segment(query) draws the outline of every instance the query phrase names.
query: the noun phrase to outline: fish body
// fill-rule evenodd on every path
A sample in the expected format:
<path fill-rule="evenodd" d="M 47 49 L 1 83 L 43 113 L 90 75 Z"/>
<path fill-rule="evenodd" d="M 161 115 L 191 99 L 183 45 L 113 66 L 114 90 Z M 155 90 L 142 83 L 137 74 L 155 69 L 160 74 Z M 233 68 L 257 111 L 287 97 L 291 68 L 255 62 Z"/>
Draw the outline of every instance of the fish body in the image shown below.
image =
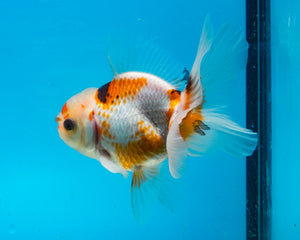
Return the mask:
<path fill-rule="evenodd" d="M 207 16 L 203 29 L 196 58 L 190 74 L 186 76 L 187 84 L 182 92 L 169 81 L 153 74 L 140 71 L 125 71 L 118 73 L 114 70 L 115 76 L 111 81 L 99 88 L 89 88 L 74 96 L 66 102 L 56 119 L 59 124 L 58 129 L 61 138 L 70 146 L 86 156 L 96 159 L 106 168 L 113 173 L 120 173 L 127 177 L 128 172 L 133 172 L 131 185 L 133 213 L 138 221 L 144 219 L 153 204 L 154 198 L 162 201 L 162 197 L 166 192 L 166 174 L 161 169 L 161 163 L 168 158 L 170 174 L 175 178 L 179 178 L 184 170 L 185 162 L 188 155 L 195 155 L 199 156 L 216 149 L 236 155 L 243 156 L 251 155 L 257 145 L 257 135 L 251 131 L 238 126 L 226 116 L 212 109 L 206 109 L 206 91 L 210 94 L 210 89 L 215 89 L 220 96 L 222 83 L 230 84 L 229 79 L 233 77 L 245 66 L 248 46 L 242 34 L 228 26 L 223 27 L 214 39 L 209 18 Z M 216 88 L 209 87 L 209 82 L 217 82 Z M 223 39 L 228 39 L 227 43 L 234 47 L 228 47 Z M 220 39 L 224 42 L 224 46 L 220 45 Z"/>
<path fill-rule="evenodd" d="M 134 168 L 149 164 L 152 161 L 160 162 L 167 158 L 166 145 L 166 141 L 168 130 L 169 121 L 176 102 L 180 97 L 180 95 L 171 84 L 151 74 L 136 72 L 128 72 L 119 75 L 108 84 L 98 89 L 95 97 L 97 106 L 95 116 L 100 126 L 102 126 L 100 140 L 102 147 L 108 151 L 116 164 L 125 169 L 132 171 Z"/>
<path fill-rule="evenodd" d="M 82 115 L 78 116 L 77 122 L 81 125 L 83 130 L 80 137 L 83 148 L 79 148 L 81 153 L 91 158 L 100 159 L 106 158 L 117 166 L 120 173 L 127 175 L 125 171 L 132 171 L 137 167 L 145 166 L 148 164 L 158 164 L 167 158 L 166 144 L 169 122 L 175 108 L 178 104 L 180 100 L 180 91 L 169 83 L 158 77 L 151 74 L 139 72 L 126 72 L 117 76 L 111 81 L 98 89 L 92 88 L 84 91 L 67 102 L 58 117 L 60 119 L 67 120 L 71 115 L 74 116 L 78 113 L 85 113 L 85 120 L 88 116 L 88 121 L 81 122 Z M 85 141 L 92 145 L 87 147 Z M 90 125 L 90 128 L 85 128 L 84 125 Z M 69 131 L 59 131 L 62 134 Z M 68 111 L 70 107 L 74 113 Z M 86 129 L 91 129 L 90 131 L 83 131 Z M 68 144 L 72 147 L 75 145 Z M 62 139 L 66 139 L 61 135 Z"/>

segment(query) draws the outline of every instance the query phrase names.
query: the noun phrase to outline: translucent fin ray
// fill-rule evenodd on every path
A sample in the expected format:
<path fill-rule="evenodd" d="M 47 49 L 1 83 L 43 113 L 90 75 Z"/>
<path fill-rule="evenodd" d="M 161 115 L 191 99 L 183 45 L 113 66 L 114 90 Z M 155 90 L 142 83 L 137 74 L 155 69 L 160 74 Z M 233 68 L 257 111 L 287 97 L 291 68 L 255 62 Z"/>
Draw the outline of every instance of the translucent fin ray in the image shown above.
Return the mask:
<path fill-rule="evenodd" d="M 219 114 L 209 110 L 203 110 L 204 121 L 207 126 L 209 126 L 209 130 L 205 131 L 205 135 L 194 134 L 189 138 L 187 142 L 190 153 L 198 153 L 201 155 L 217 150 L 220 150 L 228 153 L 232 155 L 241 156 L 247 156 L 251 155 L 256 148 L 257 144 L 257 133 L 255 133 L 250 130 L 241 127 L 232 121 L 225 115 Z"/>
<path fill-rule="evenodd" d="M 201 80 L 205 94 L 206 106 L 210 108 L 219 105 L 227 105 L 230 99 L 230 95 L 232 95 L 231 90 L 235 89 L 235 85 L 237 84 L 236 77 L 246 65 L 248 53 L 248 44 L 245 38 L 245 33 L 238 28 L 229 23 L 225 23 L 218 32 L 213 42 L 209 51 L 204 56 L 200 66 Z M 225 88 L 227 92 L 224 91 Z"/>
<path fill-rule="evenodd" d="M 205 55 L 210 49 L 212 44 L 214 32 L 210 19 L 209 15 L 207 15 L 204 22 L 201 36 L 196 57 L 184 92 L 182 93 L 181 100 L 176 109 L 171 119 L 169 127 L 169 132 L 167 138 L 167 149 L 169 160 L 169 166 L 171 174 L 175 178 L 179 178 L 185 170 L 185 163 L 188 153 L 188 147 L 186 143 L 182 137 L 180 133 L 179 126 L 190 110 L 197 107 L 201 105 L 203 100 L 203 90 L 200 78 L 200 67 L 202 60 Z"/>
<path fill-rule="evenodd" d="M 233 80 L 237 75 L 246 65 L 248 44 L 242 31 L 238 30 L 229 24 L 224 24 L 214 38 L 213 30 L 210 22 L 209 15 L 205 20 L 197 54 L 186 88 L 182 94 L 181 101 L 176 108 L 169 124 L 169 130 L 167 138 L 167 150 L 169 158 L 169 166 L 172 177 L 179 178 L 184 170 L 186 159 L 188 155 L 199 156 L 217 149 L 221 150 L 228 153 L 240 156 L 247 156 L 252 154 L 257 145 L 257 134 L 249 130 L 239 126 L 224 115 L 208 110 L 202 109 L 208 106 L 214 105 L 223 106 L 227 104 L 228 98 L 228 94 L 236 82 Z M 203 102 L 203 94 L 205 94 L 205 102 Z M 196 110 L 196 114 L 192 113 Z"/>
<path fill-rule="evenodd" d="M 174 192 L 172 188 L 173 184 L 169 173 L 166 168 L 164 163 L 158 165 L 157 164 L 145 166 L 137 166 L 133 172 L 133 176 L 131 188 L 131 201 L 133 213 L 138 223 L 142 224 L 150 217 L 151 211 L 155 203 L 159 200 L 161 204 L 170 210 L 174 210 L 175 205 L 173 203 L 172 199 L 174 195 Z"/>
<path fill-rule="evenodd" d="M 169 128 L 169 130 L 167 138 L 167 148 L 169 163 L 169 167 L 171 175 L 175 178 L 180 178 L 184 171 L 185 171 L 186 165 L 186 161 L 188 154 L 188 147 L 187 145 L 180 134 L 179 125 L 180 124 L 182 119 L 186 114 L 185 112 L 182 113 L 177 115 L 174 119 Z"/>
<path fill-rule="evenodd" d="M 204 56 L 210 49 L 213 41 L 214 35 L 214 31 L 213 27 L 211 23 L 210 17 L 208 14 L 205 19 L 199 44 L 196 57 L 191 71 L 191 77 L 196 79 L 196 78 L 200 77 L 200 65 Z"/>
<path fill-rule="evenodd" d="M 127 35 L 126 39 L 115 36 L 112 36 L 108 44 L 106 52 L 108 61 L 114 75 L 117 75 L 125 72 L 132 71 L 143 72 L 153 74 L 169 82 L 178 88 L 182 87 L 183 85 L 182 81 L 180 81 L 183 77 L 183 73 L 184 67 L 172 59 L 167 52 L 161 49 L 155 45 L 154 40 L 145 41 L 144 39 L 133 36 L 131 37 Z"/>
<path fill-rule="evenodd" d="M 202 60 L 206 53 L 210 50 L 213 41 L 214 31 L 208 14 L 205 19 L 200 40 L 197 53 L 187 84 L 184 93 L 183 91 L 182 99 L 181 108 L 184 109 L 190 108 L 191 109 L 198 106 L 202 104 L 203 98 L 203 88 L 201 83 L 200 68 Z"/>
<path fill-rule="evenodd" d="M 145 168 L 141 166 L 137 166 L 135 170 L 133 171 L 133 175 L 131 187 L 131 201 L 133 213 L 138 223 L 143 223 L 150 215 L 152 209 L 159 195 L 160 187 L 158 176 L 159 176 L 159 166 L 154 166 L 150 168 Z"/>

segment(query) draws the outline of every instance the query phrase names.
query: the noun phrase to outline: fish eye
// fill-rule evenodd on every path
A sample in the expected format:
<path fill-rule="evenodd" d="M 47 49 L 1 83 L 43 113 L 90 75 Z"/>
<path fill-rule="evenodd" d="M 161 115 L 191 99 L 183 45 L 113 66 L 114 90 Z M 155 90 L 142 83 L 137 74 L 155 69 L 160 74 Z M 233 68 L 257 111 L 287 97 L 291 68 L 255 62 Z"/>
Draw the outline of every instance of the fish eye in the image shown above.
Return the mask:
<path fill-rule="evenodd" d="M 70 119 L 66 119 L 63 124 L 65 129 L 69 132 L 72 131 L 76 128 L 76 124 L 74 120 Z"/>

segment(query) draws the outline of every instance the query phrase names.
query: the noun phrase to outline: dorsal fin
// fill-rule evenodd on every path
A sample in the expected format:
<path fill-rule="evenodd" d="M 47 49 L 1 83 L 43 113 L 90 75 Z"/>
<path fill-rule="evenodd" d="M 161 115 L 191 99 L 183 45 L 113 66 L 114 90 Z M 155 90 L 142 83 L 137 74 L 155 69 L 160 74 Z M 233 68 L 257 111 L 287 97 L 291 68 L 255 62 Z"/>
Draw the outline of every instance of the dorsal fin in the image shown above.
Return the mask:
<path fill-rule="evenodd" d="M 191 72 L 184 92 L 182 97 L 183 101 L 182 102 L 184 110 L 194 108 L 202 104 L 203 102 L 203 89 L 201 81 L 200 70 L 200 65 L 205 54 L 210 50 L 213 40 L 214 35 L 214 31 L 208 14 L 205 19 L 199 44 L 197 53 Z"/>
<path fill-rule="evenodd" d="M 157 76 L 172 84 L 177 88 L 183 87 L 185 82 L 181 81 L 186 73 L 183 66 L 174 60 L 166 51 L 161 49 L 155 44 L 153 39 L 146 41 L 141 38 L 131 38 L 127 36 L 126 39 L 122 38 L 115 37 L 111 37 L 108 44 L 106 51 L 108 62 L 112 71 L 115 76 L 122 73 L 132 71 L 149 73 Z"/>

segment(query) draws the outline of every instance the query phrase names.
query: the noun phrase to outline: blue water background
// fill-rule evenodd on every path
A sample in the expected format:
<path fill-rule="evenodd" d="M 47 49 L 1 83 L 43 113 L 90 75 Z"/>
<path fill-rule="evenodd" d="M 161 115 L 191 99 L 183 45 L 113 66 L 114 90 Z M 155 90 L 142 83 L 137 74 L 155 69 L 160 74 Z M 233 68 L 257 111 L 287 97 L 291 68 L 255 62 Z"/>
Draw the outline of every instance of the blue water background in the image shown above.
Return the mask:
<path fill-rule="evenodd" d="M 299 142 L 300 130 L 299 126 L 300 118 L 300 109 L 299 105 L 300 101 L 299 95 L 300 83 L 299 78 L 300 72 L 299 68 L 300 60 L 300 28 L 299 24 L 300 2 L 296 0 L 291 0 L 283 2 L 277 0 L 271 5 L 272 19 L 272 85 L 272 101 L 273 137 L 272 150 L 273 154 L 272 165 L 272 179 L 273 183 L 272 187 L 273 207 L 272 211 L 273 219 L 272 223 L 273 225 L 272 235 L 274 240 L 279 240 L 283 239 L 296 240 L 300 239 L 300 193 L 299 189 L 300 177 L 300 161 Z"/>
<path fill-rule="evenodd" d="M 149 221 L 142 226 L 135 223 L 130 204 L 130 178 L 125 179 L 120 175 L 112 174 L 102 167 L 100 163 L 84 156 L 64 144 L 59 137 L 54 119 L 68 98 L 88 87 L 98 87 L 111 80 L 112 74 L 105 56 L 105 48 L 110 34 L 126 29 L 139 35 L 156 38 L 159 45 L 171 53 L 181 64 L 191 69 L 196 52 L 203 22 L 206 14 L 210 13 L 213 24 L 217 29 L 228 19 L 245 29 L 245 4 L 243 0 L 179 1 L 87 1 L 55 0 L 25 1 L 0 1 L 0 95 L 1 113 L 0 124 L 1 128 L 0 153 L 0 240 L 48 240 L 61 239 L 66 240 L 133 239 L 217 239 L 244 240 L 246 235 L 245 158 L 233 158 L 221 153 L 211 157 L 189 159 L 188 169 L 181 182 L 183 201 L 174 214 L 157 204 Z M 234 120 L 244 125 L 244 88 L 242 83 L 240 90 L 241 97 L 232 102 L 230 113 Z M 245 79 L 242 73 L 239 80 L 243 83 Z M 127 38 L 123 33 L 119 38 Z M 229 92 L 233 89 L 223 89 Z"/>

